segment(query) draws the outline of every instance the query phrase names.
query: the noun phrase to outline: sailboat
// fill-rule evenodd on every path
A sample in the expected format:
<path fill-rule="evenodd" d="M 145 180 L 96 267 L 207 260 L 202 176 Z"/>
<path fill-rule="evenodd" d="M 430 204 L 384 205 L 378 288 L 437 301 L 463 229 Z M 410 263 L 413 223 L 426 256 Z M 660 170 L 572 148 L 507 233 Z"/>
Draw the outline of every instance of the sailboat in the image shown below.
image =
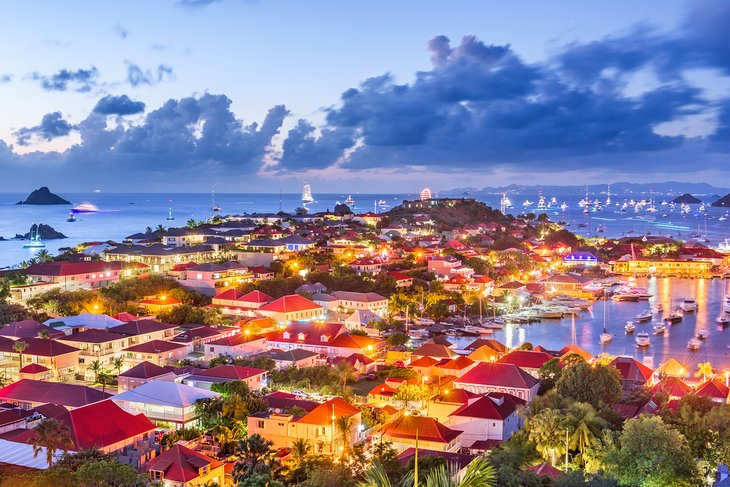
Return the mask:
<path fill-rule="evenodd" d="M 23 245 L 23 248 L 44 248 L 45 244 L 41 240 L 38 230 L 38 225 L 33 224 L 31 228 L 29 238 L 29 242 Z"/>
<path fill-rule="evenodd" d="M 603 332 L 600 336 L 600 343 L 605 344 L 612 341 L 613 336 L 607 332 L 606 321 L 607 323 L 607 311 L 608 305 L 605 299 L 605 289 L 604 291 L 603 324 Z"/>
<path fill-rule="evenodd" d="M 66 220 L 68 222 L 74 222 L 76 221 L 76 217 L 72 210 L 70 211 Z"/>
<path fill-rule="evenodd" d="M 166 219 L 167 221 L 171 221 L 175 220 L 174 216 L 172 214 L 172 210 L 173 209 L 169 208 L 168 215 Z"/>
<path fill-rule="evenodd" d="M 216 191 L 212 190 L 211 197 L 211 210 L 214 212 L 219 212 L 221 211 L 221 207 L 216 203 L 215 196 L 215 192 Z"/>
<path fill-rule="evenodd" d="M 305 184 L 304 184 L 303 188 L 302 197 L 302 202 L 303 204 L 307 204 L 315 202 L 311 191 L 311 187 L 309 183 Z"/>
<path fill-rule="evenodd" d="M 607 191 L 607 197 L 605 203 L 606 206 L 609 206 L 611 203 L 611 186 L 609 183 Z"/>

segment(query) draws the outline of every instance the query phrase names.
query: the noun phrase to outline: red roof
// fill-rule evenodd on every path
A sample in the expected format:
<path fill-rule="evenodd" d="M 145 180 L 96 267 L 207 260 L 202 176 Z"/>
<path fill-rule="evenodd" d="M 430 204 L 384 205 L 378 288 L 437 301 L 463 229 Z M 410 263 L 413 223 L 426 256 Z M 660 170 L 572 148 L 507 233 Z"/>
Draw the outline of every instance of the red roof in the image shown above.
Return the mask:
<path fill-rule="evenodd" d="M 414 278 L 410 276 L 405 274 L 398 271 L 390 271 L 388 274 L 396 280 L 396 281 L 411 280 Z"/>
<path fill-rule="evenodd" d="M 302 296 L 298 295 L 288 295 L 277 299 L 265 305 L 260 308 L 261 311 L 266 311 L 282 313 L 289 313 L 312 310 L 321 310 L 322 307 Z"/>
<path fill-rule="evenodd" d="M 215 459 L 185 447 L 179 444 L 175 444 L 171 448 L 149 462 L 147 466 L 149 471 L 159 471 L 163 472 L 165 480 L 182 483 L 189 482 L 199 477 L 200 469 L 207 466 L 209 471 L 224 464 Z"/>
<path fill-rule="evenodd" d="M 108 331 L 115 333 L 119 333 L 132 336 L 135 335 L 139 335 L 161 331 L 176 328 L 176 325 L 164 323 L 155 320 L 147 319 L 141 319 L 128 323 L 117 325 L 108 329 Z"/>
<path fill-rule="evenodd" d="M 161 340 L 154 340 L 139 344 L 124 349 L 125 352 L 131 352 L 155 354 L 163 353 L 188 347 L 186 345 L 177 343 L 169 342 Z"/>
<path fill-rule="evenodd" d="M 516 411 L 517 408 L 526 405 L 525 401 L 507 393 L 490 393 L 469 404 L 465 404 L 449 415 L 456 416 L 485 419 L 504 420 Z"/>
<path fill-rule="evenodd" d="M 724 381 L 718 378 L 714 378 L 703 383 L 697 386 L 696 393 L 698 396 L 711 398 L 712 399 L 719 399 L 726 400 L 730 394 L 730 389 L 725 385 Z"/>
<path fill-rule="evenodd" d="M 497 386 L 530 389 L 538 384 L 539 380 L 515 365 L 506 363 L 498 363 L 480 362 L 476 366 L 455 382 L 459 383 Z"/>
<path fill-rule="evenodd" d="M 258 303 L 266 303 L 270 302 L 274 300 L 274 298 L 258 290 L 254 290 L 236 299 L 239 301 Z"/>
<path fill-rule="evenodd" d="M 250 341 L 262 339 L 264 337 L 257 335 L 247 335 L 242 333 L 234 335 L 220 338 L 207 343 L 207 345 L 226 346 L 232 347 L 235 346 L 250 342 Z"/>
<path fill-rule="evenodd" d="M 19 372 L 22 374 L 35 374 L 47 372 L 51 369 L 35 363 L 31 363 L 23 367 Z"/>
<path fill-rule="evenodd" d="M 40 403 L 46 403 L 50 402 L 68 407 L 79 407 L 109 398 L 112 395 L 90 387 L 79 385 L 26 379 L 22 379 L 0 389 L 0 400 L 15 402 Z"/>
<path fill-rule="evenodd" d="M 242 366 L 228 365 L 221 365 L 198 373 L 197 375 L 208 377 L 223 378 L 233 380 L 243 380 L 248 378 L 266 373 L 267 370 Z"/>
<path fill-rule="evenodd" d="M 675 377 L 665 377 L 651 388 L 656 392 L 665 392 L 671 397 L 682 397 L 692 392 L 692 388 L 679 378 Z"/>
<path fill-rule="evenodd" d="M 506 363 L 516 365 L 523 368 L 538 369 L 544 365 L 547 362 L 556 357 L 554 357 L 542 351 L 526 350 L 515 350 L 497 360 L 502 363 Z"/>
<path fill-rule="evenodd" d="M 465 356 L 459 356 L 454 358 L 439 366 L 439 368 L 445 369 L 456 370 L 461 370 L 472 366 L 475 362 L 471 359 Z"/>
<path fill-rule="evenodd" d="M 303 423 L 321 425 L 331 425 L 332 421 L 332 415 L 336 418 L 341 416 L 350 417 L 360 412 L 360 410 L 338 397 L 335 397 L 318 406 L 313 410 L 296 421 Z"/>
<path fill-rule="evenodd" d="M 155 426 L 147 417 L 142 414 L 133 415 L 125 411 L 111 400 L 106 400 L 72 410 L 57 419 L 63 422 L 69 427 L 74 444 L 80 449 L 108 446 L 153 431 Z"/>
<path fill-rule="evenodd" d="M 33 320 L 23 320 L 21 321 L 12 322 L 0 328 L 0 336 L 20 338 L 36 338 L 41 331 L 47 331 L 51 336 L 64 334 L 48 326 Z"/>
<path fill-rule="evenodd" d="M 410 362 L 409 365 L 411 367 L 430 367 L 437 363 L 437 360 L 431 357 L 427 356 L 420 356 L 420 357 Z"/>
<path fill-rule="evenodd" d="M 383 436 L 387 435 L 389 437 L 415 440 L 417 434 L 419 440 L 443 443 L 448 443 L 461 435 L 462 431 L 453 430 L 442 424 L 433 418 L 422 416 L 405 415 L 392 422 L 385 425 L 382 430 Z"/>
<path fill-rule="evenodd" d="M 138 378 L 147 379 L 160 376 L 167 373 L 167 370 L 157 365 L 147 361 L 144 361 L 124 372 L 120 374 L 120 377 Z"/>
<path fill-rule="evenodd" d="M 610 364 L 618 369 L 622 380 L 627 380 L 644 382 L 650 379 L 653 372 L 650 368 L 642 364 L 633 358 L 631 357 L 616 357 Z"/>
<path fill-rule="evenodd" d="M 548 477 L 554 479 L 562 475 L 564 473 L 548 463 L 543 463 L 538 465 L 527 467 L 526 470 L 535 474 L 539 476 L 543 476 Z"/>
<path fill-rule="evenodd" d="M 139 319 L 140 318 L 127 312 L 120 312 L 112 317 L 116 319 L 123 322 L 129 322 L 134 321 Z"/>
<path fill-rule="evenodd" d="M 470 400 L 480 396 L 464 389 L 457 388 L 452 390 L 448 390 L 440 394 L 437 398 L 439 402 L 451 403 L 466 404 Z"/>
<path fill-rule="evenodd" d="M 227 300 L 231 301 L 234 300 L 238 300 L 244 294 L 236 289 L 229 289 L 214 296 L 212 299 L 217 300 L 215 299 L 222 300 Z"/>
<path fill-rule="evenodd" d="M 122 262 L 88 261 L 80 261 L 76 262 L 60 261 L 53 261 L 34 264 L 25 269 L 25 273 L 29 275 L 60 276 L 69 276 L 93 273 L 100 273 L 118 271 L 122 270 Z"/>
<path fill-rule="evenodd" d="M 23 352 L 23 356 L 31 356 L 54 357 L 80 351 L 75 347 L 51 339 L 33 338 L 23 338 L 23 342 L 27 343 L 27 347 Z M 0 352 L 11 353 L 17 353 L 13 347 L 14 341 L 9 343 L 4 340 L 0 342 Z"/>

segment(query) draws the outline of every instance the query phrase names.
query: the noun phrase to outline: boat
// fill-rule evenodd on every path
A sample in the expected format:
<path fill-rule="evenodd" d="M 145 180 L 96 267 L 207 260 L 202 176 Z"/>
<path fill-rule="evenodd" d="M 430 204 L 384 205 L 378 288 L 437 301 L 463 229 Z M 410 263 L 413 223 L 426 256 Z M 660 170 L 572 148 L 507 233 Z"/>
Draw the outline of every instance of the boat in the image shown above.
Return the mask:
<path fill-rule="evenodd" d="M 653 327 L 653 331 L 655 335 L 659 335 L 664 334 L 666 330 L 666 326 L 662 323 L 658 324 Z"/>
<path fill-rule="evenodd" d="M 680 306 L 681 310 L 685 312 L 693 312 L 697 310 L 697 303 L 695 299 L 691 298 L 685 298 Z"/>
<path fill-rule="evenodd" d="M 211 197 L 211 208 L 212 212 L 219 212 L 222 210 L 220 206 L 216 203 L 215 196 L 215 192 L 216 191 L 212 190 Z"/>
<path fill-rule="evenodd" d="M 560 206 L 560 209 L 565 212 L 568 207 L 567 203 L 563 202 Z"/>
<path fill-rule="evenodd" d="M 682 322 L 683 316 L 681 313 L 677 312 L 672 312 L 665 317 L 663 321 L 668 324 L 674 324 Z"/>
<path fill-rule="evenodd" d="M 74 222 L 76 221 L 76 217 L 74 213 L 71 211 L 70 211 L 66 220 L 68 222 Z"/>
<path fill-rule="evenodd" d="M 653 316 L 651 310 L 647 310 L 643 312 L 636 315 L 635 320 L 640 323 L 643 322 L 651 321 Z"/>
<path fill-rule="evenodd" d="M 29 237 L 29 242 L 23 245 L 23 248 L 44 248 L 45 244 L 41 240 L 41 238 L 38 232 L 38 226 L 34 224 L 31 229 Z"/>
<path fill-rule="evenodd" d="M 628 321 L 624 327 L 627 334 L 630 334 L 634 332 L 635 330 L 635 325 L 632 321 Z"/>
<path fill-rule="evenodd" d="M 724 313 L 722 313 L 716 318 L 716 322 L 723 328 L 727 328 L 730 324 L 730 316 Z"/>
<path fill-rule="evenodd" d="M 544 210 L 548 208 L 546 205 L 545 200 L 545 198 L 540 193 L 538 200 L 537 209 L 540 210 Z"/>
<path fill-rule="evenodd" d="M 648 333 L 644 332 L 641 332 L 636 335 L 635 342 L 637 346 L 642 347 L 648 347 L 650 344 L 650 337 Z"/>
<path fill-rule="evenodd" d="M 301 200 L 303 204 L 307 204 L 312 203 L 315 201 L 312 195 L 311 188 L 310 184 L 304 184 L 303 189 L 302 195 L 302 199 Z"/>
<path fill-rule="evenodd" d="M 612 341 L 613 336 L 609 333 L 605 332 L 605 329 L 604 330 L 604 334 L 603 332 L 600 336 L 600 343 L 603 344 L 610 343 L 608 342 Z"/>
<path fill-rule="evenodd" d="M 100 210 L 94 205 L 90 203 L 83 203 L 76 205 L 72 208 L 71 212 L 75 214 L 85 214 L 96 213 Z"/>
<path fill-rule="evenodd" d="M 175 220 L 174 216 L 172 214 L 172 210 L 173 209 L 169 208 L 168 215 L 166 218 L 167 221 L 171 221 Z"/>
<path fill-rule="evenodd" d="M 692 338 L 688 341 L 687 348 L 692 351 L 696 351 L 700 349 L 702 347 L 703 343 L 700 339 L 696 338 Z"/>
<path fill-rule="evenodd" d="M 524 206 L 522 207 L 529 207 L 533 205 L 534 203 L 534 202 L 528 199 L 524 201 L 522 205 Z"/>
<path fill-rule="evenodd" d="M 607 330 L 607 314 L 608 306 L 605 301 L 603 304 L 603 331 L 600 337 L 600 343 L 603 344 L 609 343 L 613 337 Z M 605 295 L 605 289 L 604 292 Z"/>
<path fill-rule="evenodd" d="M 654 306 L 654 310 L 657 312 L 662 312 L 663 310 L 663 305 L 662 303 L 658 303 Z"/>
<path fill-rule="evenodd" d="M 349 207 L 354 207 L 355 203 L 355 202 L 351 195 L 347 195 L 349 196 L 345 199 L 344 204 L 348 206 Z"/>
<path fill-rule="evenodd" d="M 697 331 L 696 338 L 702 340 L 704 340 L 708 338 L 709 336 L 709 330 L 705 329 L 701 329 Z"/>

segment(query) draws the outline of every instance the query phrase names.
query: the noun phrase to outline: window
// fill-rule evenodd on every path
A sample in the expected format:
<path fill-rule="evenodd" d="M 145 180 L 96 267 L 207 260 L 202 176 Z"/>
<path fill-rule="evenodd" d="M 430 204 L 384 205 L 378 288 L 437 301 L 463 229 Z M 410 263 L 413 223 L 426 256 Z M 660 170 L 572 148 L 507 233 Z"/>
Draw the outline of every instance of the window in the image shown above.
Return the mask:
<path fill-rule="evenodd" d="M 163 472 L 161 471 L 151 470 L 150 473 L 152 477 L 152 479 L 158 481 L 162 481 L 163 479 Z"/>
<path fill-rule="evenodd" d="M 263 429 L 264 427 L 264 421 L 262 420 L 257 420 L 257 427 Z"/>

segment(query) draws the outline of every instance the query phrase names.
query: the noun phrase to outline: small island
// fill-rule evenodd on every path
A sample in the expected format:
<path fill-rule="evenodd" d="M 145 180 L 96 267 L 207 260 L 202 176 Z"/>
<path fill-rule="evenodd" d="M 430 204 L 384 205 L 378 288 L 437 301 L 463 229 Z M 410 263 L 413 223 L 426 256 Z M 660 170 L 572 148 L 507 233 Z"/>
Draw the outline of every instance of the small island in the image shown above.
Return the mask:
<path fill-rule="evenodd" d="M 672 202 L 676 204 L 701 204 L 702 202 L 701 200 L 688 193 L 686 193 L 674 199 Z"/>
<path fill-rule="evenodd" d="M 718 199 L 714 202 L 713 202 L 711 206 L 716 207 L 730 207 L 730 193 L 723 197 Z"/>
<path fill-rule="evenodd" d="M 44 186 L 34 191 L 23 201 L 20 201 L 15 204 L 38 205 L 68 205 L 72 203 L 51 192 L 48 187 Z"/>
<path fill-rule="evenodd" d="M 68 237 L 60 232 L 59 232 L 49 225 L 43 224 L 33 224 L 31 227 L 29 232 L 23 235 L 17 234 L 15 238 L 29 240 L 32 234 L 37 235 L 43 240 L 63 239 Z"/>

